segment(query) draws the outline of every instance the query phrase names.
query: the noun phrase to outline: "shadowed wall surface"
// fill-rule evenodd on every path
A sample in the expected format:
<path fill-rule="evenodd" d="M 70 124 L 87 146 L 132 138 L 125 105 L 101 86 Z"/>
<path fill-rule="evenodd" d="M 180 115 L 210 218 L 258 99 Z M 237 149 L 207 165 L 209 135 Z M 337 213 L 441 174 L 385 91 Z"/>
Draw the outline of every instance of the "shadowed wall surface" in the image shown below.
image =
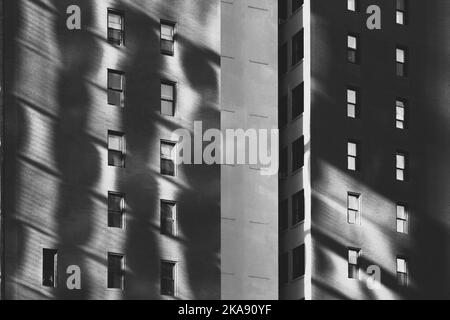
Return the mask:
<path fill-rule="evenodd" d="M 158 1 L 20 0 L 6 2 L 7 45 L 6 94 L 6 135 L 5 184 L 9 186 L 3 207 L 6 218 L 6 299 L 170 299 L 160 295 L 160 260 L 177 262 L 177 299 L 220 299 L 220 170 L 218 166 L 179 166 L 176 178 L 160 175 L 160 140 L 173 140 L 172 131 L 183 127 L 192 132 L 194 121 L 203 120 L 203 130 L 220 127 L 219 97 L 220 69 L 220 14 L 218 1 Z M 107 130 L 123 132 L 126 143 L 125 169 L 108 167 L 107 144 Z M 124 108 L 107 105 L 107 68 L 124 72 L 126 81 Z M 107 252 L 123 254 L 125 263 L 125 290 L 107 290 Z M 125 13 L 125 47 L 114 46 L 106 41 L 108 7 Z M 109 190 L 125 194 L 125 221 L 123 230 L 108 228 L 107 196 Z M 178 234 L 174 237 L 160 235 L 160 199 L 177 202 Z M 58 249 L 58 276 L 56 288 L 42 287 L 42 248 Z M 169 80 L 177 83 L 177 103 L 175 117 L 166 117 L 160 114 L 160 80 Z M 160 19 L 176 22 L 175 56 L 163 56 L 160 52 Z M 66 10 L 69 5 L 79 5 L 82 13 L 82 30 L 72 32 L 66 28 Z M 82 273 L 81 290 L 68 291 L 66 287 L 66 268 L 71 265 L 79 265 Z"/>

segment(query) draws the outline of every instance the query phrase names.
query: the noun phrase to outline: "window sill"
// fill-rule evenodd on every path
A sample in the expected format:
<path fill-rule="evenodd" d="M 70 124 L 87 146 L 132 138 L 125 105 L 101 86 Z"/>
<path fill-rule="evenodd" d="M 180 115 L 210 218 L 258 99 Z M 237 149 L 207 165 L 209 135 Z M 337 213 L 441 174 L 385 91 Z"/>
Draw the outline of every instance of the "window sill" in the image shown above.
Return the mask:
<path fill-rule="evenodd" d="M 292 64 L 290 72 L 291 71 L 295 69 L 301 64 L 303 64 L 304 60 L 304 58 L 303 58 L 294 64 Z"/>

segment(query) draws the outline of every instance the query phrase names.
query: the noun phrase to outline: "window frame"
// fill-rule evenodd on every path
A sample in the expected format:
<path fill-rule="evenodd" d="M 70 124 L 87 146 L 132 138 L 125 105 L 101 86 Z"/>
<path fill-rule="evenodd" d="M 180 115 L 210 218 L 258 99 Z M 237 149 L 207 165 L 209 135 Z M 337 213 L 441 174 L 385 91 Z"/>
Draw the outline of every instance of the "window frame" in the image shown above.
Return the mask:
<path fill-rule="evenodd" d="M 294 228 L 303 223 L 304 223 L 305 219 L 305 193 L 304 189 L 301 190 L 293 194 L 291 198 L 291 218 L 292 228 Z M 295 213 L 295 199 L 299 199 L 299 206 L 298 210 L 300 210 L 300 215 L 296 214 Z"/>
<path fill-rule="evenodd" d="M 397 97 L 395 101 L 395 111 L 394 109 L 395 115 L 395 128 L 399 130 L 406 130 L 409 128 L 408 115 L 409 104 L 407 100 L 402 98 Z M 403 109 L 403 119 L 398 118 L 398 109 L 401 109 L 399 108 Z M 400 122 L 404 126 L 402 127 L 399 126 Z M 399 105 L 403 103 L 403 106 Z"/>
<path fill-rule="evenodd" d="M 408 24 L 408 5 L 407 0 L 395 0 L 395 23 L 396 25 L 405 26 Z M 399 23 L 398 16 L 399 18 L 399 12 L 402 16 L 402 23 Z M 403 6 L 402 7 L 401 2 L 403 2 Z"/>
<path fill-rule="evenodd" d="M 347 257 L 348 271 L 347 278 L 353 280 L 360 280 L 360 274 L 361 276 L 360 269 L 360 261 L 362 253 L 362 251 L 360 248 L 348 247 L 347 250 Z M 352 263 L 351 259 L 350 258 L 350 253 L 355 251 L 356 255 L 356 263 Z M 355 274 L 357 275 L 355 276 L 351 276 Z M 353 271 L 352 267 L 353 268 L 355 269 Z"/>
<path fill-rule="evenodd" d="M 114 8 L 107 8 L 107 42 L 112 45 L 119 47 L 125 47 L 125 13 L 123 10 L 119 10 Z M 115 42 L 111 41 L 111 39 L 109 35 L 110 29 L 114 30 L 118 30 L 119 29 L 110 28 L 109 23 L 109 13 L 117 15 L 121 17 L 121 25 L 122 29 L 120 30 L 121 40 L 120 45 Z"/>
<path fill-rule="evenodd" d="M 306 257 L 305 243 L 301 245 L 296 247 L 292 250 L 292 280 L 294 281 L 303 278 L 305 275 L 306 268 L 305 263 Z M 302 264 L 298 267 L 300 267 L 298 274 L 295 269 L 296 265 L 296 259 L 295 259 L 297 251 L 300 251 L 300 257 Z"/>
<path fill-rule="evenodd" d="M 174 298 L 178 296 L 178 269 L 177 271 L 179 262 L 175 261 L 162 259 L 160 262 L 160 295 L 163 296 L 170 297 Z M 163 293 L 163 279 L 164 281 L 163 274 L 163 264 L 169 264 L 173 266 L 172 271 L 173 279 L 170 281 L 173 281 L 173 295 Z"/>
<path fill-rule="evenodd" d="M 123 230 L 125 229 L 126 213 L 125 214 L 126 209 L 125 194 L 120 192 L 110 191 L 108 191 L 108 209 L 107 207 L 108 215 L 108 220 L 107 222 L 108 228 L 112 229 Z M 121 210 L 119 211 L 114 210 L 110 209 L 109 204 L 109 197 L 112 196 L 117 196 L 121 198 Z M 110 215 L 117 215 L 115 214 L 120 214 L 121 227 L 112 226 L 110 222 Z"/>
<path fill-rule="evenodd" d="M 58 286 L 58 249 L 42 248 L 42 252 L 41 259 L 42 259 L 41 266 L 42 271 L 41 274 L 42 278 L 41 279 L 41 286 L 47 288 L 57 288 Z M 46 264 L 48 261 L 45 259 L 50 255 L 46 255 L 46 251 L 47 252 L 53 256 L 53 262 L 52 260 L 53 268 L 52 267 L 53 271 L 52 277 L 53 275 L 53 284 L 51 285 L 46 282 L 47 271 Z"/>
<path fill-rule="evenodd" d="M 347 222 L 349 225 L 353 225 L 360 226 L 362 223 L 362 195 L 354 192 L 348 192 L 347 195 Z M 358 206 L 358 210 L 353 209 L 350 205 L 350 201 L 351 197 L 353 197 L 357 199 Z M 355 223 L 351 222 L 350 215 L 352 212 L 355 216 Z"/>
<path fill-rule="evenodd" d="M 409 263 L 407 258 L 403 256 L 397 256 L 396 259 L 396 274 L 397 282 L 398 286 L 407 288 L 409 284 Z M 405 271 L 404 272 L 399 270 L 399 261 L 403 261 L 405 267 Z M 403 275 L 404 279 L 401 279 Z M 402 281 L 400 280 L 404 280 L 404 282 Z"/>
<path fill-rule="evenodd" d="M 407 182 L 409 178 L 409 169 L 408 171 L 409 165 L 409 157 L 407 153 L 408 152 L 400 151 L 402 150 L 397 150 L 395 156 L 395 166 L 396 174 L 395 172 L 396 181 L 403 182 Z M 399 164 L 398 157 L 402 155 L 404 164 L 403 169 Z M 399 179 L 399 174 L 401 170 L 403 179 Z"/>
<path fill-rule="evenodd" d="M 396 232 L 399 234 L 409 235 L 409 210 L 408 205 L 404 203 L 398 202 L 396 205 Z M 400 217 L 399 214 L 399 207 L 403 207 L 404 215 L 404 217 Z M 403 229 L 403 231 L 399 231 L 399 223 L 402 223 Z"/>
<path fill-rule="evenodd" d="M 118 291 L 123 291 L 125 290 L 125 286 L 126 266 L 126 259 L 124 254 L 121 254 L 113 252 L 108 252 L 107 255 L 107 285 L 106 283 L 107 290 Z M 119 274 L 121 278 L 121 283 L 120 288 L 110 287 L 110 273 L 114 270 L 110 270 L 110 257 L 113 257 L 112 256 L 116 257 L 120 257 L 121 259 L 120 273 Z"/>
<path fill-rule="evenodd" d="M 346 91 L 346 107 L 347 105 L 346 112 L 346 117 L 352 119 L 359 119 L 361 116 L 361 112 L 360 107 L 361 103 L 360 94 L 361 96 L 360 88 L 355 86 L 347 86 Z M 355 93 L 355 103 L 351 102 L 350 96 L 349 94 L 351 91 Z M 350 107 L 351 105 L 354 109 L 354 117 L 350 116 Z"/>
<path fill-rule="evenodd" d="M 397 44 L 395 52 L 396 72 L 396 76 L 401 78 L 405 78 L 408 77 L 408 63 L 409 59 L 408 54 L 408 49 L 405 47 Z M 398 60 L 400 51 L 403 58 L 403 62 Z"/>
<path fill-rule="evenodd" d="M 160 52 L 162 55 L 173 56 L 175 55 L 175 49 L 177 30 L 177 23 L 174 21 L 162 19 L 160 21 Z M 163 26 L 170 26 L 172 29 L 172 39 L 164 39 L 163 36 L 162 30 Z M 165 42 L 170 43 L 172 44 L 172 48 L 171 50 L 167 50 L 165 49 L 163 43 Z"/>
<path fill-rule="evenodd" d="M 298 172 L 304 168 L 305 147 L 304 136 L 301 136 L 292 142 L 291 147 L 291 152 L 292 170 L 292 174 L 294 174 Z M 296 150 L 299 146 L 300 150 Z M 300 153 L 297 155 L 296 153 L 297 151 Z M 295 160 L 300 160 L 299 164 L 298 162 Z M 296 155 L 299 157 L 298 159 L 297 159 Z"/>
<path fill-rule="evenodd" d="M 348 34 L 347 32 L 347 62 L 356 65 L 360 65 L 360 51 L 361 43 L 359 34 L 349 32 Z M 355 48 L 350 47 L 350 39 L 351 37 L 355 39 Z M 354 61 L 353 61 L 349 58 L 352 56 L 354 57 Z M 350 53 L 354 53 L 351 56 Z"/>
<path fill-rule="evenodd" d="M 161 141 L 160 139 L 160 174 L 166 177 L 177 177 L 178 173 L 177 162 L 176 160 L 177 150 L 178 143 L 176 142 L 162 139 Z M 171 152 L 175 154 L 173 159 L 163 158 L 162 149 L 162 148 L 164 144 L 168 145 L 172 145 L 175 150 Z M 170 160 L 173 162 L 174 170 L 173 175 L 167 174 L 168 173 L 163 173 L 163 160 Z"/>
<path fill-rule="evenodd" d="M 160 84 L 160 111 L 161 115 L 169 117 L 174 117 L 176 116 L 177 108 L 177 96 L 178 86 L 177 82 L 165 79 L 161 79 Z M 172 100 L 165 99 L 163 96 L 162 89 L 163 85 L 171 86 L 173 89 L 173 95 Z M 163 101 L 172 103 L 172 115 L 164 114 L 162 109 Z"/>
<path fill-rule="evenodd" d="M 351 12 L 355 12 L 355 13 L 359 12 L 359 5 L 358 0 L 347 0 L 347 11 Z M 354 5 L 354 9 L 353 11 L 350 7 L 350 2 L 352 1 Z"/>
<path fill-rule="evenodd" d="M 125 168 L 126 150 L 126 146 L 125 135 L 124 133 L 112 130 L 108 130 L 107 133 L 107 140 L 108 160 L 108 167 L 121 168 Z M 109 145 L 110 136 L 122 137 L 121 138 L 121 142 L 122 150 L 118 150 L 110 149 L 110 143 Z M 117 166 L 112 164 L 110 164 L 110 152 L 117 153 L 121 152 L 121 156 L 122 164 L 121 166 Z"/>
<path fill-rule="evenodd" d="M 125 97 L 126 83 L 126 79 L 125 72 L 115 69 L 108 68 L 107 71 L 107 91 L 108 97 L 107 101 L 108 105 L 117 107 L 124 108 L 126 104 Z M 109 76 L 110 78 L 110 73 L 118 75 L 122 76 L 121 77 L 122 89 L 120 90 L 116 89 L 111 86 L 110 85 Z M 121 94 L 120 105 L 118 105 L 110 103 L 109 98 L 109 92 L 110 90 L 117 93 Z"/>
<path fill-rule="evenodd" d="M 160 234 L 166 236 L 173 237 L 177 237 L 178 235 L 178 202 L 174 201 L 162 199 L 160 201 Z M 164 204 L 173 206 L 172 214 L 172 218 L 170 219 L 164 219 L 163 215 L 163 206 Z M 172 222 L 172 233 L 168 234 L 170 233 L 165 232 L 165 228 L 163 228 L 163 219 L 167 224 L 167 221 L 171 220 Z"/>
<path fill-rule="evenodd" d="M 291 67 L 294 67 L 301 63 L 304 59 L 304 28 L 302 27 L 299 31 L 294 34 L 291 39 Z M 294 46 L 294 43 L 299 44 L 298 46 Z M 301 41 L 297 41 L 299 37 Z M 298 53 L 300 53 L 300 57 L 299 58 Z"/>
<path fill-rule="evenodd" d="M 360 172 L 361 170 L 361 146 L 360 148 L 361 143 L 359 141 L 353 140 L 348 140 L 347 143 L 347 170 L 353 172 Z M 354 145 L 355 147 L 355 155 L 351 155 L 350 152 L 350 144 Z M 354 169 L 350 169 L 350 160 L 353 159 L 354 163 Z"/>

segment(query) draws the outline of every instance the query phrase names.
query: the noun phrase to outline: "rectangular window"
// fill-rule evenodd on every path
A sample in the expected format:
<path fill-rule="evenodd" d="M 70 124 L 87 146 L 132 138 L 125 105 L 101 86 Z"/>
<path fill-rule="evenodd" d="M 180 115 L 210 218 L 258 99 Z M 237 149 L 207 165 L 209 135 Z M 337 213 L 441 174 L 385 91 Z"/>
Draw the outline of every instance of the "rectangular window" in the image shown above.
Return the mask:
<path fill-rule="evenodd" d="M 304 56 L 304 44 L 303 46 L 304 33 L 303 29 L 302 29 L 293 36 L 292 41 L 292 66 L 296 65 L 299 62 L 303 60 Z"/>
<path fill-rule="evenodd" d="M 359 143 L 350 141 L 347 144 L 347 169 L 351 171 L 359 171 L 360 167 L 359 154 L 360 152 Z"/>
<path fill-rule="evenodd" d="M 280 129 L 285 127 L 287 125 L 288 121 L 288 96 L 286 95 L 282 95 L 279 102 L 279 127 Z"/>
<path fill-rule="evenodd" d="M 288 277 L 289 257 L 288 253 L 285 253 L 281 255 L 279 259 L 279 282 L 280 284 L 284 284 L 288 283 L 289 277 Z"/>
<path fill-rule="evenodd" d="M 351 224 L 360 224 L 361 222 L 361 210 L 360 195 L 358 194 L 352 193 L 348 193 L 347 206 L 348 210 L 348 223 Z"/>
<path fill-rule="evenodd" d="M 408 284 L 408 263 L 406 259 L 397 257 L 397 281 L 399 286 L 406 287 Z"/>
<path fill-rule="evenodd" d="M 406 49 L 397 47 L 396 50 L 396 75 L 400 77 L 406 77 L 407 75 L 407 53 Z"/>
<path fill-rule="evenodd" d="M 49 249 L 43 249 L 42 264 L 42 282 L 43 286 L 48 287 L 57 287 L 57 250 Z"/>
<path fill-rule="evenodd" d="M 292 160 L 293 172 L 294 172 L 302 168 L 304 164 L 304 138 L 302 135 L 302 137 L 296 140 L 292 145 Z"/>
<path fill-rule="evenodd" d="M 304 0 L 291 0 L 292 2 L 292 13 L 294 13 L 303 6 L 303 4 Z"/>
<path fill-rule="evenodd" d="M 288 229 L 288 201 L 287 199 L 282 201 L 279 204 L 279 229 L 280 231 L 284 231 Z"/>
<path fill-rule="evenodd" d="M 357 4 L 358 6 L 357 0 L 347 0 L 347 10 L 355 12 L 359 11 L 358 10 Z"/>
<path fill-rule="evenodd" d="M 304 84 L 302 81 L 302 83 L 295 87 L 292 91 L 292 119 L 295 119 L 301 115 L 304 111 Z"/>
<path fill-rule="evenodd" d="M 407 104 L 405 100 L 396 99 L 396 104 L 396 128 L 399 129 L 407 129 L 406 112 L 407 114 Z"/>
<path fill-rule="evenodd" d="M 123 219 L 125 208 L 125 199 L 124 194 L 112 192 L 108 192 L 108 227 L 112 228 L 116 228 L 123 229 Z"/>
<path fill-rule="evenodd" d="M 122 46 L 124 43 L 124 18 L 122 13 L 118 11 L 114 10 L 108 10 L 108 42 L 117 45 Z"/>
<path fill-rule="evenodd" d="M 305 207 L 304 200 L 304 190 L 303 190 L 293 195 L 292 200 L 292 225 L 294 226 L 301 222 L 303 222 L 305 217 L 305 210 L 304 205 Z"/>
<path fill-rule="evenodd" d="M 280 24 L 285 22 L 287 19 L 287 12 L 288 7 L 287 0 L 278 0 L 278 6 L 279 18 L 279 22 Z"/>
<path fill-rule="evenodd" d="M 162 140 L 161 145 L 160 154 L 160 158 L 161 174 L 171 176 L 175 176 L 176 173 L 175 168 L 175 159 L 176 145 L 175 143 L 167 142 L 163 142 Z"/>
<path fill-rule="evenodd" d="M 167 55 L 174 55 L 175 30 L 175 24 L 170 22 L 165 22 L 161 21 L 160 32 L 160 37 L 161 53 Z"/>
<path fill-rule="evenodd" d="M 396 0 L 396 23 L 400 25 L 406 25 L 407 21 L 407 15 L 406 0 Z"/>
<path fill-rule="evenodd" d="M 108 165 L 111 166 L 123 168 L 125 165 L 125 152 L 124 135 L 121 133 L 110 131 L 108 131 Z"/>
<path fill-rule="evenodd" d="M 176 263 L 172 262 L 162 261 L 161 264 L 161 295 L 174 297 L 175 295 L 175 281 Z"/>
<path fill-rule="evenodd" d="M 396 157 L 396 179 L 399 181 L 406 181 L 407 177 L 407 158 L 406 154 L 399 152 L 397 152 Z"/>
<path fill-rule="evenodd" d="M 124 107 L 124 94 L 125 80 L 124 73 L 118 71 L 112 70 L 108 70 L 108 77 L 107 81 L 108 93 L 108 104 L 117 106 Z"/>
<path fill-rule="evenodd" d="M 347 91 L 347 117 L 352 118 L 358 118 L 360 113 L 359 106 L 359 90 L 355 88 L 348 88 Z"/>
<path fill-rule="evenodd" d="M 351 279 L 359 279 L 359 265 L 360 249 L 348 249 L 348 278 Z"/>
<path fill-rule="evenodd" d="M 282 149 L 280 153 L 280 160 L 279 173 L 279 177 L 282 179 L 287 177 L 288 175 L 288 148 L 286 147 Z"/>
<path fill-rule="evenodd" d="M 347 56 L 348 62 L 356 64 L 360 63 L 359 62 L 359 43 L 358 37 L 357 35 L 349 34 L 347 37 Z"/>
<path fill-rule="evenodd" d="M 165 235 L 174 236 L 176 235 L 176 215 L 177 217 L 176 208 L 176 203 L 174 202 L 166 201 L 162 200 L 160 204 L 160 211 L 161 209 L 160 216 L 160 222 L 161 234 Z"/>
<path fill-rule="evenodd" d="M 107 287 L 110 289 L 117 289 L 124 290 L 124 256 L 118 254 L 108 253 L 108 272 Z"/>
<path fill-rule="evenodd" d="M 175 112 L 175 103 L 176 91 L 176 87 L 175 83 L 166 81 L 162 82 L 161 83 L 161 114 L 163 115 L 170 116 L 174 116 Z"/>
<path fill-rule="evenodd" d="M 293 275 L 292 275 L 294 280 L 298 278 L 303 277 L 305 273 L 305 247 L 306 246 L 302 245 L 293 250 L 292 259 L 293 259 L 292 264 L 293 270 L 292 268 Z"/>
<path fill-rule="evenodd" d="M 397 204 L 397 220 L 396 218 L 397 231 L 398 233 L 407 234 L 408 232 L 408 213 L 407 206 L 403 204 Z"/>

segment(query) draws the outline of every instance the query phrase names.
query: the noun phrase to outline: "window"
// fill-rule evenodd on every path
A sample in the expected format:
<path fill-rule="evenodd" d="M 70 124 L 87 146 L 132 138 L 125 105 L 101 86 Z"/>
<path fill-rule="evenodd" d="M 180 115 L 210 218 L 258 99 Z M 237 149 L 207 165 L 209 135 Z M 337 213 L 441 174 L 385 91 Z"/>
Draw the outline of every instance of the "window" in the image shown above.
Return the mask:
<path fill-rule="evenodd" d="M 292 41 L 292 66 L 296 65 L 299 62 L 304 58 L 303 37 L 303 29 L 302 29 L 293 36 Z"/>
<path fill-rule="evenodd" d="M 288 121 L 288 97 L 287 95 L 283 95 L 280 99 L 279 104 L 279 128 L 283 128 L 287 125 Z"/>
<path fill-rule="evenodd" d="M 175 153 L 176 145 L 175 143 L 167 142 L 161 142 L 161 151 L 160 149 L 161 155 L 161 174 L 171 176 L 175 176 L 176 172 L 175 171 Z"/>
<path fill-rule="evenodd" d="M 176 91 L 176 87 L 175 83 L 164 81 L 166 82 L 161 82 L 161 114 L 168 116 L 174 116 L 175 112 L 175 103 Z"/>
<path fill-rule="evenodd" d="M 282 149 L 280 153 L 280 161 L 279 174 L 280 178 L 286 178 L 288 175 L 288 148 L 286 147 Z"/>
<path fill-rule="evenodd" d="M 348 278 L 351 279 L 359 279 L 359 265 L 360 249 L 348 249 Z"/>
<path fill-rule="evenodd" d="M 294 13 L 303 6 L 303 4 L 304 0 L 292 0 L 292 13 Z"/>
<path fill-rule="evenodd" d="M 108 77 L 107 81 L 108 91 L 108 104 L 117 106 L 124 107 L 124 74 L 121 72 L 113 70 L 108 70 Z"/>
<path fill-rule="evenodd" d="M 284 231 L 288 229 L 288 201 L 287 199 L 282 201 L 279 204 L 279 229 L 280 231 Z"/>
<path fill-rule="evenodd" d="M 351 224 L 360 224 L 361 222 L 361 213 L 360 194 L 350 193 L 349 192 L 347 201 L 348 215 L 348 223 Z"/>
<path fill-rule="evenodd" d="M 122 46 L 124 43 L 124 20 L 123 15 L 121 12 L 113 10 L 108 10 L 108 42 L 117 45 Z"/>
<path fill-rule="evenodd" d="M 175 28 L 175 24 L 170 22 L 161 22 L 160 37 L 161 53 L 167 55 L 174 55 L 174 46 Z"/>
<path fill-rule="evenodd" d="M 400 25 L 405 25 L 407 22 L 407 15 L 406 0 L 396 0 L 396 23 Z"/>
<path fill-rule="evenodd" d="M 406 287 L 408 284 L 408 264 L 406 259 L 397 257 L 397 281 L 399 286 Z"/>
<path fill-rule="evenodd" d="M 303 167 L 304 163 L 304 137 L 301 137 L 294 142 L 292 146 L 292 160 L 293 172 L 297 171 L 298 170 Z"/>
<path fill-rule="evenodd" d="M 110 289 L 117 289 L 124 290 L 124 256 L 118 254 L 108 253 L 108 272 L 107 287 Z"/>
<path fill-rule="evenodd" d="M 304 111 L 304 84 L 302 81 L 302 83 L 295 87 L 292 91 L 292 119 L 294 119 L 301 115 Z"/>
<path fill-rule="evenodd" d="M 396 157 L 396 179 L 399 181 L 405 181 L 407 178 L 407 158 L 406 154 L 399 152 L 397 152 Z"/>
<path fill-rule="evenodd" d="M 284 284 L 288 283 L 288 278 L 289 280 L 288 273 L 289 261 L 289 257 L 288 253 L 285 253 L 281 255 L 279 259 L 279 284 Z"/>
<path fill-rule="evenodd" d="M 406 107 L 406 101 L 398 99 L 396 101 L 396 128 L 399 129 L 407 129 L 406 112 L 407 112 Z"/>
<path fill-rule="evenodd" d="M 278 0 L 278 6 L 279 18 L 279 22 L 280 24 L 286 21 L 287 17 L 287 8 L 288 8 L 287 4 L 287 0 Z"/>
<path fill-rule="evenodd" d="M 110 166 L 119 167 L 123 168 L 125 164 L 125 156 L 124 135 L 121 133 L 109 131 L 108 134 L 108 165 Z"/>
<path fill-rule="evenodd" d="M 355 118 L 359 117 L 359 90 L 355 88 L 348 88 L 347 91 L 347 117 L 351 118 Z"/>
<path fill-rule="evenodd" d="M 161 295 L 170 296 L 175 296 L 175 279 L 176 263 L 172 262 L 162 261 L 161 264 Z"/>
<path fill-rule="evenodd" d="M 347 169 L 351 171 L 358 171 L 360 168 L 359 161 L 358 156 L 359 158 L 359 143 L 351 141 L 347 143 Z"/>
<path fill-rule="evenodd" d="M 401 48 L 397 47 L 396 50 L 396 75 L 400 77 L 406 77 L 407 73 L 407 54 L 406 49 Z"/>
<path fill-rule="evenodd" d="M 347 0 L 347 10 L 355 12 L 359 11 L 358 10 L 358 5 L 357 1 L 359 0 Z"/>
<path fill-rule="evenodd" d="M 293 278 L 294 280 L 305 275 L 305 247 L 306 246 L 302 245 L 293 250 L 292 260 L 293 274 Z"/>
<path fill-rule="evenodd" d="M 402 204 L 397 204 L 397 220 L 396 218 L 397 226 L 397 231 L 398 233 L 407 234 L 408 232 L 408 213 L 407 206 Z"/>
<path fill-rule="evenodd" d="M 42 282 L 43 286 L 48 287 L 57 287 L 57 250 L 49 249 L 43 249 L 42 272 Z"/>
<path fill-rule="evenodd" d="M 278 68 L 280 76 L 286 73 L 288 68 L 288 48 L 287 43 L 285 43 L 279 47 L 279 61 L 278 59 L 279 64 Z"/>
<path fill-rule="evenodd" d="M 160 208 L 161 212 L 160 213 L 160 217 L 161 221 L 160 222 L 161 234 L 165 235 L 174 236 L 176 235 L 176 203 L 174 202 L 165 201 L 161 201 Z"/>
<path fill-rule="evenodd" d="M 112 228 L 116 228 L 123 229 L 123 218 L 125 207 L 125 199 L 123 194 L 112 192 L 108 192 L 108 227 Z"/>
<path fill-rule="evenodd" d="M 359 47 L 358 40 L 358 36 L 350 34 L 349 34 L 347 38 L 347 56 L 348 62 L 356 64 L 360 63 L 359 62 L 359 52 L 358 54 Z"/>
<path fill-rule="evenodd" d="M 294 226 L 301 222 L 303 222 L 305 217 L 304 212 L 305 211 L 304 206 L 304 190 L 303 190 L 293 195 L 292 200 L 292 225 Z"/>

